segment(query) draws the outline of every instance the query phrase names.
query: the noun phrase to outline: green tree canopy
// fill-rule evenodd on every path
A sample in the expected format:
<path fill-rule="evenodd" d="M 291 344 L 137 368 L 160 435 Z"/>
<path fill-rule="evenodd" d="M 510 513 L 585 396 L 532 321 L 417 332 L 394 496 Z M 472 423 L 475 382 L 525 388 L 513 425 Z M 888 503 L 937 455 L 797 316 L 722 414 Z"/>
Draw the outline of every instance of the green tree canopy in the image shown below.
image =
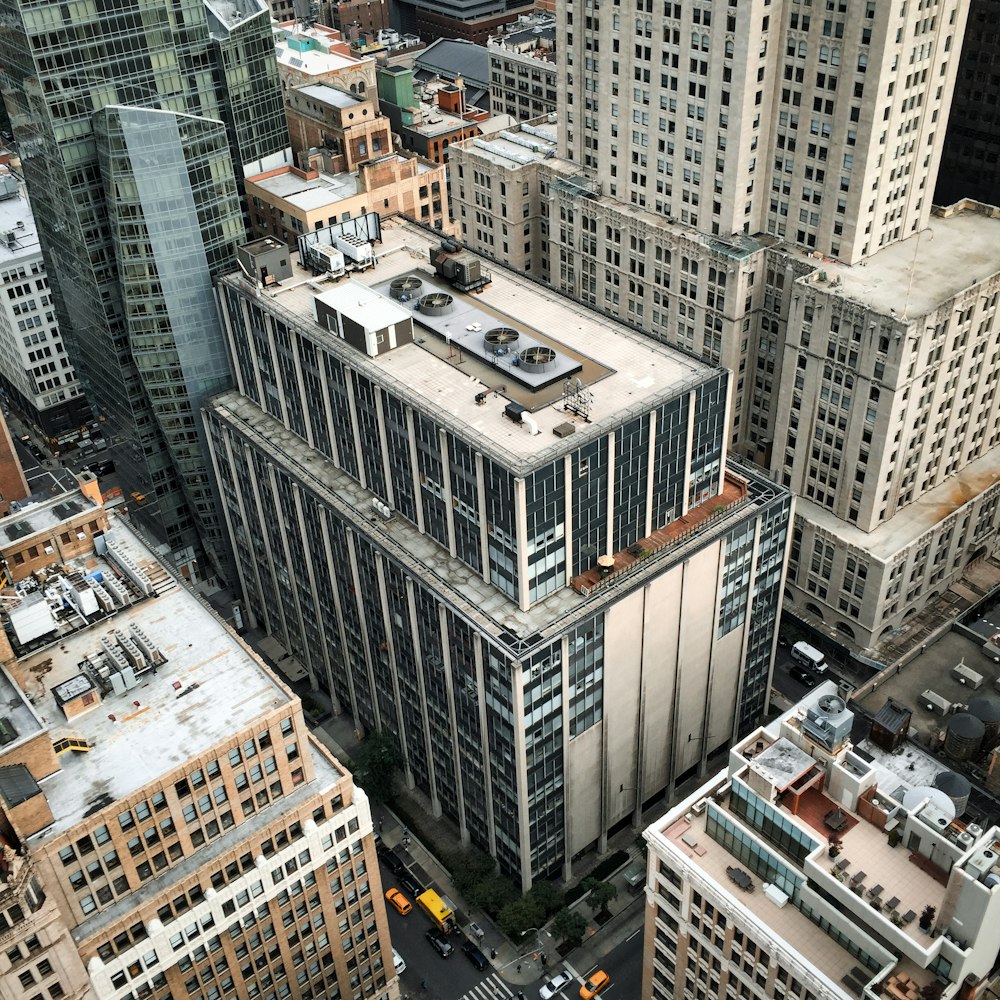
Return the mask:
<path fill-rule="evenodd" d="M 396 772 L 402 764 L 402 756 L 395 738 L 392 734 L 380 731 L 369 735 L 354 756 L 352 763 L 354 778 L 357 784 L 362 787 L 374 803 L 384 803 L 391 798 L 393 780 Z"/>
<path fill-rule="evenodd" d="M 610 882 L 600 881 L 594 878 L 584 879 L 583 886 L 590 892 L 586 902 L 595 913 L 607 914 L 610 901 L 616 898 L 618 893 L 616 886 Z"/>
<path fill-rule="evenodd" d="M 558 938 L 573 947 L 579 947 L 587 930 L 587 922 L 584 916 L 577 911 L 564 908 L 556 914 L 551 927 Z"/>

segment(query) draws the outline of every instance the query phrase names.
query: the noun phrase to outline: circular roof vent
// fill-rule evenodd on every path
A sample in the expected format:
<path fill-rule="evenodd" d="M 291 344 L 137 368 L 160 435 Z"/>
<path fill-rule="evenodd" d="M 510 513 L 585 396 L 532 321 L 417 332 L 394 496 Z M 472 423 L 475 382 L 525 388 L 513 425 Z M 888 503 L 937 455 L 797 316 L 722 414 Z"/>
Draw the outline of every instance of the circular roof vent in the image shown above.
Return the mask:
<path fill-rule="evenodd" d="M 393 278 L 390 284 L 390 294 L 391 298 L 398 300 L 411 297 L 416 294 L 423 285 L 423 281 L 418 277 L 410 275 Z"/>
<path fill-rule="evenodd" d="M 453 308 L 453 298 L 450 294 L 443 292 L 434 292 L 422 296 L 419 300 L 419 305 L 420 311 L 428 315 L 438 316 L 447 314 L 451 312 Z"/>
<path fill-rule="evenodd" d="M 520 367 L 529 372 L 542 372 L 550 370 L 555 367 L 557 355 L 554 349 L 540 345 L 527 348 L 519 353 L 518 360 Z"/>
<path fill-rule="evenodd" d="M 521 335 L 516 329 L 508 327 L 497 327 L 487 331 L 484 337 L 484 347 L 487 353 L 498 354 L 507 354 L 515 349 Z"/>

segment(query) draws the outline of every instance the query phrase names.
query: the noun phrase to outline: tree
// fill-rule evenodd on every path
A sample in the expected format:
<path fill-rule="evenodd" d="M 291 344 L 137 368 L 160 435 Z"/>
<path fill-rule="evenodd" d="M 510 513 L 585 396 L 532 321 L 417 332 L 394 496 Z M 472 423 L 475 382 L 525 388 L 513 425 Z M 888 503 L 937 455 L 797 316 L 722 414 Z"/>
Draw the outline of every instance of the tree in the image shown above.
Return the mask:
<path fill-rule="evenodd" d="M 595 914 L 608 915 L 608 904 L 618 896 L 617 888 L 611 883 L 590 877 L 584 880 L 583 884 L 589 893 L 587 903 Z"/>
<path fill-rule="evenodd" d="M 553 921 L 552 928 L 557 937 L 562 941 L 574 948 L 580 946 L 587 928 L 587 922 L 583 915 L 577 911 L 564 908 L 556 914 Z"/>
<path fill-rule="evenodd" d="M 353 768 L 355 782 L 365 790 L 371 800 L 376 803 L 384 803 L 391 797 L 393 780 L 396 770 L 402 765 L 402 756 L 395 738 L 392 734 L 380 731 L 370 735 L 359 748 L 354 757 Z"/>
<path fill-rule="evenodd" d="M 464 896 L 468 896 L 473 893 L 477 883 L 493 876 L 495 872 L 496 864 L 493 858 L 483 852 L 475 850 L 456 851 L 448 860 L 453 882 L 459 893 Z"/>
<path fill-rule="evenodd" d="M 503 933 L 516 941 L 529 929 L 539 927 L 544 918 L 544 914 L 538 903 L 529 896 L 525 896 L 508 902 L 500 911 L 497 920 L 498 925 Z"/>
<path fill-rule="evenodd" d="M 551 915 L 561 909 L 564 904 L 564 895 L 552 882 L 538 881 L 533 883 L 528 895 L 536 901 L 546 917 Z"/>
<path fill-rule="evenodd" d="M 492 874 L 478 880 L 474 885 L 471 892 L 466 897 L 470 903 L 483 909 L 492 916 L 497 917 L 505 906 L 515 900 L 518 896 L 517 887 L 508 879 L 500 875 Z"/>

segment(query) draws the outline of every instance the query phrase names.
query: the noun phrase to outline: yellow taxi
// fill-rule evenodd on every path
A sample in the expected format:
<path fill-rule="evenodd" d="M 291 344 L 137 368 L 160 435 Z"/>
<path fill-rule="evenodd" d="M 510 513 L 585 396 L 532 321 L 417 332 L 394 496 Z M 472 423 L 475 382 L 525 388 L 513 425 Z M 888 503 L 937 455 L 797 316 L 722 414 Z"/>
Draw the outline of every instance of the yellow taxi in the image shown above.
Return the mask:
<path fill-rule="evenodd" d="M 610 982 L 610 977 L 602 970 L 597 970 L 592 973 L 588 979 L 581 987 L 579 991 L 579 997 L 583 1000 L 593 1000 Z"/>
<path fill-rule="evenodd" d="M 385 897 L 389 902 L 401 915 L 405 916 L 411 912 L 412 908 L 412 904 L 400 890 L 396 888 L 391 888 L 385 892 Z"/>

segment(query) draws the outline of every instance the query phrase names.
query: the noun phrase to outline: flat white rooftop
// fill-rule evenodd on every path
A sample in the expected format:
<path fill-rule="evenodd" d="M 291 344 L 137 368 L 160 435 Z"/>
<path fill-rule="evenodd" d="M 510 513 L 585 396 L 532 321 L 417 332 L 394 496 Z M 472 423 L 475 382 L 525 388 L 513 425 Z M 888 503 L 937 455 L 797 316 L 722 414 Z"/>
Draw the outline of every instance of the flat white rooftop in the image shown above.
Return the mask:
<path fill-rule="evenodd" d="M 1000 220 L 971 209 L 965 209 L 948 218 L 932 216 L 928 228 L 905 240 L 879 251 L 863 263 L 852 266 L 832 262 L 817 266 L 828 275 L 828 283 L 818 283 L 816 287 L 900 319 L 912 319 L 929 314 L 958 293 L 1000 272 Z M 834 290 L 829 286 L 837 278 L 841 284 Z M 810 276 L 799 281 L 812 282 Z"/>
<path fill-rule="evenodd" d="M 17 193 L 12 196 L 3 197 L 0 201 L 0 266 L 21 259 L 41 256 L 41 249 L 30 203 L 23 185 L 9 173 L 0 178 L 0 191 L 17 184 L 18 188 Z M 7 233 L 13 233 L 12 238 L 8 239 Z"/>
<path fill-rule="evenodd" d="M 15 544 L 78 515 L 90 512 L 96 516 L 101 508 L 81 492 L 62 494 L 36 502 L 24 501 L 18 511 L 13 511 L 6 517 L 0 521 L 0 546 Z"/>
<path fill-rule="evenodd" d="M 93 626 L 65 636 L 56 643 L 20 659 L 15 667 L 24 693 L 45 726 L 54 733 L 67 729 L 87 740 L 93 749 L 86 753 L 61 755 L 61 770 L 40 782 L 56 821 L 35 839 L 41 841 L 75 825 L 96 806 L 114 802 L 155 780 L 276 707 L 291 702 L 294 697 L 205 605 L 169 578 L 156 597 L 144 599 Z M 136 623 L 167 659 L 162 665 L 139 676 L 139 685 L 121 694 L 106 694 L 96 708 L 67 721 L 51 690 L 80 673 L 80 662 L 100 649 L 100 638 L 114 628 L 125 632 Z M 165 575 L 161 565 L 122 519 L 114 517 L 110 535 L 150 577 Z M 83 572 L 111 571 L 109 564 L 96 554 L 75 563 Z"/>
<path fill-rule="evenodd" d="M 303 211 L 310 211 L 353 196 L 359 192 L 358 176 L 354 173 L 327 174 L 322 172 L 318 177 L 304 178 L 289 169 L 269 177 L 252 177 L 247 179 L 257 187 Z"/>
<path fill-rule="evenodd" d="M 467 150 L 471 148 L 483 159 L 509 169 L 553 158 L 557 151 L 557 125 L 549 121 L 540 122 L 536 121 L 509 128 L 504 128 L 493 133 L 464 141 L 463 148 Z"/>
<path fill-rule="evenodd" d="M 323 103 L 343 109 L 355 106 L 362 103 L 363 99 L 355 95 L 326 84 L 312 84 L 299 88 L 299 93 Z"/>
<path fill-rule="evenodd" d="M 372 359 L 334 339 L 315 323 L 313 282 L 289 283 L 271 293 L 275 305 L 305 321 L 351 364 L 402 395 L 412 395 L 437 418 L 450 417 L 466 436 L 488 442 L 514 464 L 519 459 L 542 459 L 551 448 L 563 451 L 579 446 L 581 438 L 601 435 L 630 413 L 645 412 L 664 401 L 711 378 L 719 370 L 632 331 L 625 326 L 543 288 L 518 274 L 501 268 L 492 272 L 492 282 L 473 297 L 478 310 L 494 318 L 494 325 L 516 328 L 542 341 L 551 340 L 577 358 L 591 359 L 610 373 L 586 386 L 592 397 L 589 424 L 575 419 L 562 408 L 562 387 L 557 385 L 552 404 L 532 411 L 540 432 L 537 436 L 503 415 L 508 401 L 504 374 L 463 355 L 452 354 L 431 333 L 415 334 L 417 342 L 403 345 Z M 393 277 L 424 271 L 433 278 L 428 252 L 441 244 L 430 232 L 394 217 L 383 222 L 377 267 L 352 275 L 352 284 L 381 285 Z M 573 422 L 576 434 L 567 441 L 554 437 L 554 427 Z M 457 300 L 467 293 L 451 290 Z"/>

